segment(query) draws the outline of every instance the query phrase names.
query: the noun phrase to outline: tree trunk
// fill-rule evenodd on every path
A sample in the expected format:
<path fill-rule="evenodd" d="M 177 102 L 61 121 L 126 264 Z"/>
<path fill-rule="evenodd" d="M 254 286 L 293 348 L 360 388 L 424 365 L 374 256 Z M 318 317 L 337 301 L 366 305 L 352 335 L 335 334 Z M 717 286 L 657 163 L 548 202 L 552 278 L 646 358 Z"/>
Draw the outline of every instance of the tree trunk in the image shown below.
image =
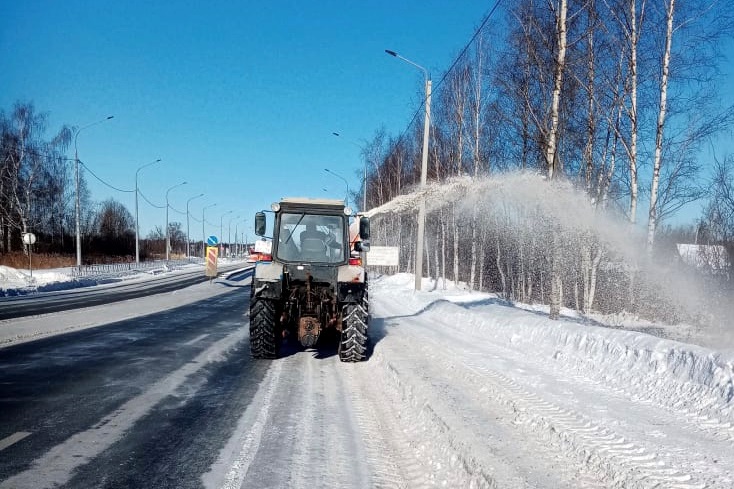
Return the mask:
<path fill-rule="evenodd" d="M 630 43 L 630 108 L 629 112 L 630 124 L 630 153 L 629 157 L 630 179 L 630 197 L 629 220 L 632 224 L 636 223 L 637 204 L 638 196 L 637 153 L 638 123 L 637 100 L 637 85 L 638 81 L 637 66 L 637 48 L 638 44 L 637 11 L 636 0 L 630 0 L 630 16 L 631 20 Z"/>
<path fill-rule="evenodd" d="M 592 260 L 591 267 L 591 273 L 589 282 L 588 303 L 584 307 L 584 311 L 589 314 L 592 310 L 595 297 L 596 286 L 597 282 L 597 274 L 603 253 L 601 246 L 600 246 L 597 251 Z"/>
<path fill-rule="evenodd" d="M 446 221 L 447 216 L 444 216 L 444 212 L 449 212 L 442 208 L 441 211 L 441 217 L 440 221 L 441 229 L 441 268 L 442 290 L 446 290 L 446 244 L 447 240 L 446 229 Z"/>
<path fill-rule="evenodd" d="M 567 31 L 566 21 L 567 13 L 567 0 L 560 0 L 559 8 L 556 27 L 557 31 L 557 50 L 554 77 L 554 86 L 552 96 L 552 103 L 550 111 L 551 125 L 547 140 L 546 156 L 546 162 L 548 166 L 548 178 L 552 180 L 560 169 L 560 163 L 557 157 L 557 147 L 559 127 L 559 106 L 565 68 L 565 59 L 567 43 L 566 39 Z"/>
<path fill-rule="evenodd" d="M 595 10 L 594 1 L 591 0 L 587 8 L 589 12 L 590 24 L 589 32 L 587 40 L 588 58 L 587 77 L 587 139 L 584 151 L 584 157 L 586 168 L 585 182 L 587 192 L 590 196 L 592 192 L 592 186 L 594 165 L 593 161 L 594 147 L 594 142 L 596 133 L 595 84 L 595 64 L 594 41 L 594 30 L 593 25 L 595 17 Z"/>
<path fill-rule="evenodd" d="M 591 265 L 592 261 L 591 256 L 591 248 L 590 244 L 584 243 L 581 246 L 581 272 L 583 283 L 583 305 L 581 310 L 585 313 L 588 313 L 589 295 L 591 288 Z M 577 308 L 578 310 L 578 303 Z"/>
<path fill-rule="evenodd" d="M 552 253 L 551 274 L 550 280 L 551 284 L 550 309 L 549 318 L 555 320 L 559 319 L 562 300 L 562 283 L 560 275 L 561 271 L 560 240 L 557 230 L 553 230 L 552 248 L 551 253 Z"/>
<path fill-rule="evenodd" d="M 500 277 L 502 288 L 502 297 L 507 299 L 506 282 L 506 277 L 504 272 L 504 268 L 502 264 L 502 253 L 500 240 L 499 233 L 496 236 L 496 264 L 499 275 L 500 273 Z"/>
<path fill-rule="evenodd" d="M 472 210 L 472 223 L 471 252 L 470 277 L 470 281 L 469 286 L 470 290 L 474 290 L 475 286 L 475 281 L 477 262 L 477 211 L 475 206 Z"/>
<path fill-rule="evenodd" d="M 480 248 L 480 256 L 479 277 L 479 281 L 478 290 L 483 290 L 484 284 L 484 280 L 485 260 L 486 254 L 485 250 L 486 246 L 485 247 L 487 236 L 486 238 L 486 233 L 482 232 L 481 241 L 482 245 Z"/>
<path fill-rule="evenodd" d="M 459 229 L 457 216 L 456 209 L 456 205 L 454 204 L 452 209 L 453 217 L 453 280 L 457 285 L 459 281 Z"/>
<path fill-rule="evenodd" d="M 655 232 L 657 225 L 657 208 L 658 192 L 660 176 L 660 170 L 662 163 L 662 150 L 667 104 L 667 94 L 669 71 L 672 47 L 673 23 L 675 0 L 670 0 L 666 12 L 666 29 L 665 48 L 663 56 L 662 75 L 660 86 L 660 101 L 658 117 L 656 129 L 656 143 L 655 147 L 649 213 L 647 239 L 647 253 L 651 255 L 654 243 Z"/>

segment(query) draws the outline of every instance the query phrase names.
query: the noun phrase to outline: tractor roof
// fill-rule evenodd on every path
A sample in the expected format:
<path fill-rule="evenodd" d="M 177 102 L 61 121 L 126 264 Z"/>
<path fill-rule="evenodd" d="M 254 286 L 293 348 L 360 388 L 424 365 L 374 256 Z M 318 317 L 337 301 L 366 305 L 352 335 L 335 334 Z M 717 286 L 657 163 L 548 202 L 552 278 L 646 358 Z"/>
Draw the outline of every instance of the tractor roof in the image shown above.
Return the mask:
<path fill-rule="evenodd" d="M 294 198 L 284 198 L 279 202 L 275 203 L 271 208 L 275 210 L 304 213 L 314 212 L 316 213 L 339 214 L 351 215 L 351 210 L 346 205 L 344 201 L 332 199 L 295 198 Z"/>
<path fill-rule="evenodd" d="M 299 197 L 287 197 L 280 200 L 281 205 L 286 204 L 292 204 L 301 206 L 306 205 L 325 206 L 344 207 L 345 203 L 343 200 L 333 199 L 313 198 Z"/>

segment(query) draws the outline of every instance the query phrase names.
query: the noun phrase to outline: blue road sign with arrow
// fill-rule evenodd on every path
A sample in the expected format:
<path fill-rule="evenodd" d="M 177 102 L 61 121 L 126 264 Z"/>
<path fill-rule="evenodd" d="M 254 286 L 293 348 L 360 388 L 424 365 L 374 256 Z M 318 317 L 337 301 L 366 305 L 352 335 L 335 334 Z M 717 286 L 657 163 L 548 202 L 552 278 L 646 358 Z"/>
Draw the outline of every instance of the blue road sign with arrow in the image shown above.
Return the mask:
<path fill-rule="evenodd" d="M 218 243 L 219 242 L 217 237 L 213 235 L 212 235 L 208 237 L 207 241 L 207 245 L 212 246 L 216 246 Z"/>

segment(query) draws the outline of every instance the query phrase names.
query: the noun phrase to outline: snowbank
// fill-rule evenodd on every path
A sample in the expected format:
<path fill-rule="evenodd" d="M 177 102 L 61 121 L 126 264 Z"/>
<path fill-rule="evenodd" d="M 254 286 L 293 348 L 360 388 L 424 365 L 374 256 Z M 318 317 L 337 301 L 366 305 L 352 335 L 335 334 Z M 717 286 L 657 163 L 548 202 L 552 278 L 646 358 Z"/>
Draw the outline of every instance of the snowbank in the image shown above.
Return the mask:
<path fill-rule="evenodd" d="M 575 319 L 572 311 L 558 322 L 548 319 L 547 311 L 538 311 L 527 305 L 515 306 L 499 299 L 494 294 L 470 293 L 465 288 L 448 285 L 445 292 L 428 278 L 421 292 L 412 292 L 413 278 L 409 273 L 372 279 L 373 295 L 383 294 L 398 297 L 406 309 L 406 315 L 426 314 L 432 317 L 451 318 L 450 325 L 475 341 L 489 341 L 521 351 L 595 382 L 611 385 L 626 395 L 669 408 L 685 416 L 698 417 L 701 423 L 728 427 L 734 424 L 734 352 L 718 350 L 658 337 L 650 334 L 623 329 L 623 326 L 607 327 L 594 322 Z"/>

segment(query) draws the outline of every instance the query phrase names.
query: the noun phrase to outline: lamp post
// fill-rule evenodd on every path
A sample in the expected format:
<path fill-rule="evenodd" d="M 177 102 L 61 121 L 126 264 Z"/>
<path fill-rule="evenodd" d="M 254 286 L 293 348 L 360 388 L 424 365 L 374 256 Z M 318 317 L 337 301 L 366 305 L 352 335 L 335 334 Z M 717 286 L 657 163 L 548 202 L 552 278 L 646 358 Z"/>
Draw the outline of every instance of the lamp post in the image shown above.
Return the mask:
<path fill-rule="evenodd" d="M 220 232 L 219 241 L 221 245 L 223 241 L 223 217 L 230 214 L 234 212 L 231 210 L 226 212 L 220 216 Z"/>
<path fill-rule="evenodd" d="M 207 206 L 203 207 L 202 212 L 202 257 L 206 259 L 206 245 L 205 224 L 205 210 L 209 208 L 213 207 L 217 205 L 218 204 L 214 203 Z"/>
<path fill-rule="evenodd" d="M 340 175 L 332 171 L 325 167 L 324 171 L 339 178 L 345 183 L 346 187 L 346 189 L 345 204 L 348 205 L 349 187 L 348 183 L 346 179 Z"/>
<path fill-rule="evenodd" d="M 76 247 L 76 257 L 77 267 L 81 267 L 81 246 L 80 223 L 80 182 L 79 163 L 77 141 L 78 136 L 81 131 L 87 128 L 102 123 L 115 117 L 113 116 L 109 116 L 105 118 L 84 126 L 80 128 L 76 129 L 74 138 L 75 154 L 75 225 Z"/>
<path fill-rule="evenodd" d="M 190 229 L 189 208 L 189 204 L 191 201 L 204 196 L 204 193 L 199 194 L 199 195 L 192 197 L 187 200 L 186 208 L 187 226 L 187 245 L 186 252 L 187 260 L 190 256 Z"/>
<path fill-rule="evenodd" d="M 138 202 L 138 195 L 139 191 L 138 184 L 138 175 L 141 170 L 146 167 L 152 165 L 161 161 L 160 158 L 156 160 L 141 166 L 136 170 L 135 179 L 135 254 L 136 264 L 139 264 L 139 225 Z"/>
<path fill-rule="evenodd" d="M 227 254 L 231 255 L 231 242 L 232 244 L 231 237 L 231 225 L 232 221 L 240 218 L 241 216 L 239 215 L 235 217 L 234 217 L 229 220 L 228 227 L 228 249 L 229 253 Z M 235 239 L 236 241 L 236 237 L 235 235 Z"/>
<path fill-rule="evenodd" d="M 238 249 L 239 251 L 238 230 L 239 222 L 237 222 L 235 226 L 234 253 L 235 257 L 239 256 Z"/>
<path fill-rule="evenodd" d="M 401 56 L 394 51 L 388 50 L 384 50 L 387 54 L 400 59 L 418 68 L 424 73 L 426 98 L 425 101 L 425 115 L 422 154 L 421 179 L 421 188 L 425 187 L 427 175 L 427 163 L 429 136 L 430 113 L 431 99 L 431 80 L 428 71 L 423 67 L 408 59 Z M 415 290 L 420 290 L 421 286 L 423 254 L 423 248 L 425 221 L 425 198 L 423 195 L 420 200 L 419 208 L 416 252 L 415 269 Z"/>
<path fill-rule="evenodd" d="M 362 212 L 366 211 L 367 203 L 366 205 L 367 187 L 367 159 L 365 156 L 364 161 L 364 172 L 363 179 L 364 177 L 363 196 L 363 201 Z M 360 153 L 364 152 L 364 147 L 355 142 L 347 138 L 343 138 L 352 144 L 356 146 L 360 149 Z M 332 132 L 333 135 L 341 138 L 341 134 L 337 132 Z"/>
<path fill-rule="evenodd" d="M 246 240 L 246 230 L 245 232 L 246 227 L 245 225 L 248 221 L 248 219 L 246 219 L 240 222 L 243 224 L 243 232 L 239 237 L 242 242 L 242 244 L 239 248 L 239 256 L 243 255 L 246 248 L 247 243 Z M 235 241 L 237 242 L 238 231 L 238 227 L 239 223 L 236 224 Z"/>
<path fill-rule="evenodd" d="M 180 183 L 168 188 L 166 192 L 166 261 L 170 260 L 169 259 L 170 243 L 169 220 L 169 207 L 170 207 L 168 198 L 169 192 L 173 189 L 188 183 L 184 181 Z"/>
<path fill-rule="evenodd" d="M 219 246 L 219 255 L 221 258 L 224 247 L 223 244 L 223 220 L 224 216 L 225 216 L 232 213 L 233 211 L 231 210 L 226 212 L 220 216 L 220 225 Z"/>

